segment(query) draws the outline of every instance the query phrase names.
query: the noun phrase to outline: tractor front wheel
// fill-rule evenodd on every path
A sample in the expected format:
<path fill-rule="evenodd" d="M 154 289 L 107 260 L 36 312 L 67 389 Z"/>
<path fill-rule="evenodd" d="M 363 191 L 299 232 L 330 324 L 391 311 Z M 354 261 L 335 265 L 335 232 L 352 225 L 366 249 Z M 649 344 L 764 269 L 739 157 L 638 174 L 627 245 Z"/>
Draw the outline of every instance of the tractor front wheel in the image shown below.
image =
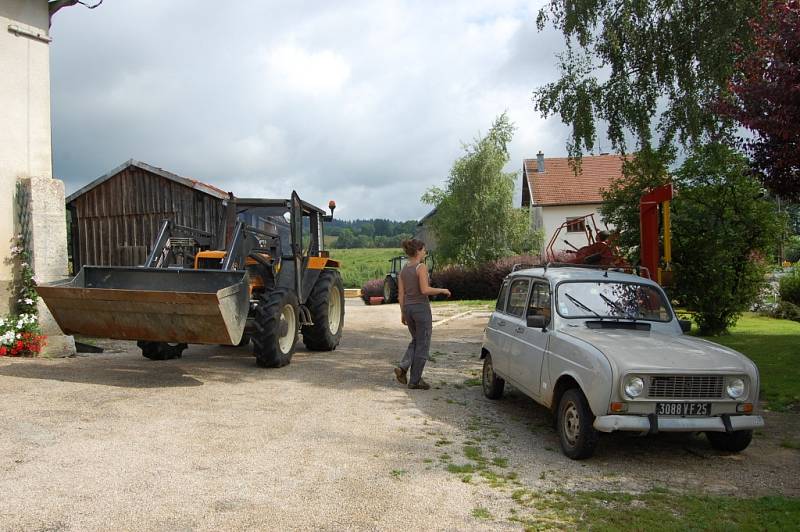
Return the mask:
<path fill-rule="evenodd" d="M 324 270 L 320 274 L 309 296 L 307 306 L 310 312 L 313 325 L 307 325 L 302 328 L 303 341 L 307 349 L 321 351 L 334 351 L 340 342 L 344 321 L 344 293 L 343 286 L 339 272 L 335 270 Z"/>
<path fill-rule="evenodd" d="M 165 342 L 145 341 L 138 341 L 137 345 L 142 351 L 143 356 L 151 360 L 168 360 L 177 358 L 181 358 L 183 351 L 189 346 L 185 343 L 170 344 Z"/>
<path fill-rule="evenodd" d="M 255 311 L 254 324 L 255 330 L 251 336 L 254 354 L 260 367 L 281 367 L 289 364 L 294 352 L 299 330 L 298 323 L 299 308 L 297 296 L 293 291 L 285 288 L 277 288 L 261 297 Z"/>

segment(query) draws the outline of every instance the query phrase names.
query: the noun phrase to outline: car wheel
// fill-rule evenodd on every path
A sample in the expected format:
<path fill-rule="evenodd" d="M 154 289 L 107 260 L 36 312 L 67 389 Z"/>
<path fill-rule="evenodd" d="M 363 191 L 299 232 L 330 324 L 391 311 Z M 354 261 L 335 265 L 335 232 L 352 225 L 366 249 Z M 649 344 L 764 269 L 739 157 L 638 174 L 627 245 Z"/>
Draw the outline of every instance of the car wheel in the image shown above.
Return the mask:
<path fill-rule="evenodd" d="M 563 452 L 567 457 L 577 460 L 587 458 L 593 454 L 599 438 L 599 433 L 593 428 L 594 416 L 583 393 L 578 388 L 573 388 L 566 391 L 559 402 L 558 415 L 557 419 L 560 444 Z"/>
<path fill-rule="evenodd" d="M 741 430 L 728 433 L 718 432 L 706 432 L 706 435 L 713 448 L 721 451 L 732 452 L 739 452 L 748 447 L 752 440 L 753 430 Z"/>
<path fill-rule="evenodd" d="M 490 399 L 499 399 L 503 393 L 505 381 L 494 372 L 491 355 L 487 354 L 484 359 L 482 378 L 482 384 L 484 395 Z"/>

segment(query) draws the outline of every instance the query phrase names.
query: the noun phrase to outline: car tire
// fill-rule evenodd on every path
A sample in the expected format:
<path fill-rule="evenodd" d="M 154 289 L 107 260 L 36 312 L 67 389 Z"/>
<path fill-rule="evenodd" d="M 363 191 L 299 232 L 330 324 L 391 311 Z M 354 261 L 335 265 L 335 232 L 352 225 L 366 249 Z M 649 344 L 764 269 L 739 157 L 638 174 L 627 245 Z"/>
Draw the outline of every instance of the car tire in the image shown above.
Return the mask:
<path fill-rule="evenodd" d="M 308 349 L 318 351 L 331 351 L 335 350 L 341 339 L 344 322 L 345 302 L 343 286 L 339 272 L 335 270 L 324 270 L 320 275 L 308 298 L 307 306 L 311 314 L 313 325 L 307 325 L 302 327 L 303 342 Z"/>
<path fill-rule="evenodd" d="M 728 433 L 720 432 L 706 432 L 706 436 L 714 449 L 729 452 L 739 452 L 748 447 L 752 440 L 753 430 L 740 430 Z"/>
<path fill-rule="evenodd" d="M 504 389 L 505 381 L 494 373 L 491 355 L 487 354 L 484 359 L 482 375 L 482 386 L 484 395 L 488 398 L 495 400 L 501 398 Z"/>
<path fill-rule="evenodd" d="M 593 428 L 594 416 L 583 393 L 577 388 L 571 388 L 564 393 L 559 402 L 557 420 L 557 428 L 562 452 L 568 457 L 575 460 L 585 459 L 592 456 L 599 440 L 599 432 Z"/>

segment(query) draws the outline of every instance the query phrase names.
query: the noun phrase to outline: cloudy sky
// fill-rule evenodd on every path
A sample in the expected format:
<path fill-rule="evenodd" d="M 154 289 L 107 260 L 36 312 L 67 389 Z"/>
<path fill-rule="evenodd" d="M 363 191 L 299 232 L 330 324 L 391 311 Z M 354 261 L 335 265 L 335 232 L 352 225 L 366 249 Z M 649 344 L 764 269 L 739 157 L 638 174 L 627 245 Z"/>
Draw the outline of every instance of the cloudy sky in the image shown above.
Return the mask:
<path fill-rule="evenodd" d="M 337 217 L 411 219 L 424 215 L 431 208 L 418 200 L 427 187 L 443 184 L 454 160 L 462 153 L 461 143 L 486 130 L 496 116 L 506 109 L 518 128 L 511 150 L 510 170 L 519 170 L 523 161 L 542 149 L 547 156 L 564 156 L 568 130 L 556 119 L 543 120 L 533 109 L 531 90 L 556 77 L 555 54 L 562 48 L 561 36 L 554 31 L 536 32 L 535 18 L 541 1 L 489 0 L 385 1 L 321 1 L 107 0 L 94 11 L 77 6 L 62 10 L 53 18 L 51 52 L 54 173 L 66 182 L 68 194 L 131 158 L 219 186 L 240 196 L 285 197 L 295 188 L 303 198 L 321 205 L 337 199 Z"/>

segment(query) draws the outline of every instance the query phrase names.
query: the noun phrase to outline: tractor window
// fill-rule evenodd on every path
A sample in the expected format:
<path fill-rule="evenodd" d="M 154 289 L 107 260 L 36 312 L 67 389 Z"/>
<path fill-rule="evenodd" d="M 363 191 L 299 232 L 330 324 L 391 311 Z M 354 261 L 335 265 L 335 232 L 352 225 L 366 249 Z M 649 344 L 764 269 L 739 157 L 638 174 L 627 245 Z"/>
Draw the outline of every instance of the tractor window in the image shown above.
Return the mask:
<path fill-rule="evenodd" d="M 516 316 L 521 317 L 524 315 L 527 304 L 530 281 L 529 279 L 518 279 L 511 282 L 508 301 L 506 309 L 507 313 Z"/>

